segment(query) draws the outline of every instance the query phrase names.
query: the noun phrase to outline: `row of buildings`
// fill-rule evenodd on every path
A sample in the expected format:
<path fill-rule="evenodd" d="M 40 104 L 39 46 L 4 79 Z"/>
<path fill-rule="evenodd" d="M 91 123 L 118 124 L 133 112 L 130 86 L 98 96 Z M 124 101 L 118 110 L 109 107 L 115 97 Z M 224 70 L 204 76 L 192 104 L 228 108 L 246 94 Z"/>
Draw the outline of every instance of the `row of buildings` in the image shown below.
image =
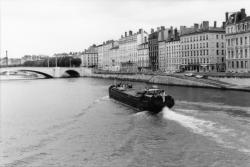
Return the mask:
<path fill-rule="evenodd" d="M 163 26 L 157 28 L 155 31 L 153 28 L 149 34 L 145 30 L 141 29 L 134 33 L 133 31 L 125 32 L 118 40 L 109 40 L 99 45 L 92 45 L 81 54 L 82 66 L 92 67 L 96 67 L 100 69 L 115 71 L 121 70 L 130 71 L 143 71 L 147 70 L 158 71 L 181 71 L 214 72 L 222 72 L 226 71 L 231 72 L 250 72 L 250 17 L 246 15 L 244 8 L 239 11 L 225 14 L 225 20 L 221 26 L 217 26 L 216 20 L 211 26 L 208 21 L 204 21 L 200 24 L 195 24 L 191 27 L 181 26 L 179 30 L 173 27 L 167 28 Z"/>
<path fill-rule="evenodd" d="M 8 58 L 7 55 L 7 50 L 6 53 L 6 57 L 0 58 L 0 66 L 18 66 L 23 64 L 27 61 L 36 61 L 43 60 L 48 58 L 48 56 L 42 55 L 26 55 L 21 58 Z"/>

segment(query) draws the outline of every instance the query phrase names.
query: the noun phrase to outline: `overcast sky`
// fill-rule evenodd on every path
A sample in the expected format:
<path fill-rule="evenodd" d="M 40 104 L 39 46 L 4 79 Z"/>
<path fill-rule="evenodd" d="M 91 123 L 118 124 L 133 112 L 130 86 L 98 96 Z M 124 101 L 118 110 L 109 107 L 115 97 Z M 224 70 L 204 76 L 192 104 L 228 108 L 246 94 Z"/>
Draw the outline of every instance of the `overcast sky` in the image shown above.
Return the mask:
<path fill-rule="evenodd" d="M 217 26 L 224 20 L 226 11 L 232 12 L 240 10 L 242 8 L 246 8 L 247 15 L 250 15 L 250 0 L 1 0 L 1 57 L 5 56 L 5 50 L 8 50 L 9 57 L 21 57 L 26 54 L 41 54 L 52 55 L 56 53 L 75 51 L 82 51 L 93 43 L 98 44 L 110 39 L 118 39 L 124 32 L 129 30 L 136 31 L 140 28 L 144 28 L 148 33 L 151 28 L 155 28 L 162 25 L 168 27 L 172 26 L 177 27 L 181 25 L 191 26 L 195 23 L 199 23 L 204 20 L 210 21 L 210 26 L 214 20 L 218 21 Z"/>

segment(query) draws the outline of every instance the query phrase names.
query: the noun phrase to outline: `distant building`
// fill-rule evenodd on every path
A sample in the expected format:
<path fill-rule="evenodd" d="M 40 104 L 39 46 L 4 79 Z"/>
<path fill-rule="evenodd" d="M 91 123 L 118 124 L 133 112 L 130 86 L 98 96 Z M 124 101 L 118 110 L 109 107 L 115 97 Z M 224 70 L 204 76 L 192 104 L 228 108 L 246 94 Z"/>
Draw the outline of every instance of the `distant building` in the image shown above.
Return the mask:
<path fill-rule="evenodd" d="M 21 65 L 21 59 L 19 58 L 9 58 L 8 61 L 8 65 L 10 66 Z"/>
<path fill-rule="evenodd" d="M 111 62 L 111 48 L 112 48 L 116 45 L 117 41 L 111 40 L 109 40 L 103 43 L 103 51 L 102 66 L 103 66 L 102 69 L 107 70 L 109 70 L 112 65 Z"/>
<path fill-rule="evenodd" d="M 246 16 L 245 9 L 241 9 L 240 11 L 231 13 L 226 13 L 226 61 L 227 71 L 230 72 L 250 72 L 250 16 Z"/>
<path fill-rule="evenodd" d="M 7 66 L 8 64 L 8 58 L 6 57 L 2 58 L 0 58 L 0 65 L 3 66 Z"/>
<path fill-rule="evenodd" d="M 167 29 L 163 31 L 164 33 L 164 38 L 161 38 L 164 40 L 159 41 L 159 70 L 162 71 L 176 71 L 180 69 L 180 60 L 181 56 L 180 47 L 180 41 L 179 34 L 176 28 L 174 31 L 172 27 L 169 29 Z"/>
<path fill-rule="evenodd" d="M 140 30 L 136 33 L 131 32 L 133 31 L 129 31 L 129 33 L 125 32 L 125 35 L 120 37 L 119 42 L 119 57 L 120 63 L 123 63 L 130 62 L 134 64 L 138 64 L 139 63 L 138 50 L 138 46 L 145 42 L 145 37 L 149 36 L 148 35 L 143 29 L 138 29 Z"/>
<path fill-rule="evenodd" d="M 102 69 L 103 67 L 103 55 L 104 49 L 103 48 L 103 44 L 97 46 L 98 60 L 98 69 Z"/>
<path fill-rule="evenodd" d="M 149 69 L 149 56 L 148 45 L 147 38 L 145 38 L 145 42 L 139 45 L 138 48 L 138 63 L 137 63 L 139 68 L 142 70 L 145 69 Z"/>
<path fill-rule="evenodd" d="M 86 67 L 97 67 L 98 65 L 98 56 L 97 47 L 94 45 L 91 46 L 87 49 L 85 50 L 81 56 L 81 60 L 82 62 L 81 66 Z"/>
<path fill-rule="evenodd" d="M 151 70 L 153 71 L 157 71 L 159 68 L 159 57 L 158 52 L 159 52 L 158 50 L 159 46 L 158 41 L 158 37 L 159 33 L 156 31 L 155 33 L 153 29 L 151 29 L 151 34 L 149 34 L 148 41 L 149 57 L 149 65 Z"/>
<path fill-rule="evenodd" d="M 27 61 L 37 61 L 46 59 L 50 56 L 44 55 L 26 55 L 22 57 L 21 60 L 21 64 L 25 63 Z"/>
<path fill-rule="evenodd" d="M 109 70 L 112 71 L 118 71 L 120 70 L 120 66 L 119 53 L 119 47 L 118 42 L 114 42 L 114 44 L 112 48 L 110 50 L 110 55 Z"/>
<path fill-rule="evenodd" d="M 199 72 L 200 71 L 204 72 L 215 71 L 213 72 L 225 71 L 225 31 L 223 27 L 217 27 L 216 22 L 214 22 L 214 27 L 209 27 L 209 21 L 203 21 L 201 25 L 195 24 L 192 28 L 187 28 L 181 25 L 180 32 L 180 40 L 182 56 L 181 65 L 182 70 L 189 71 L 195 71 Z"/>

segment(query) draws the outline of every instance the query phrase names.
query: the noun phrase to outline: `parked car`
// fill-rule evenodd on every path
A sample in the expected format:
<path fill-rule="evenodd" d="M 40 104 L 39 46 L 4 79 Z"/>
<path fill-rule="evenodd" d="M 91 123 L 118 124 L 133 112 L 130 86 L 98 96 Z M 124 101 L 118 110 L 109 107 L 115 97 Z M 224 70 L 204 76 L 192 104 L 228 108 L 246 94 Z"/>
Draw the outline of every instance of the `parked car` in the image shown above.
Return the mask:
<path fill-rule="evenodd" d="M 179 70 L 176 70 L 175 73 L 181 73 L 183 71 Z"/>
<path fill-rule="evenodd" d="M 192 77 L 195 75 L 192 73 L 186 73 L 185 76 Z"/>
<path fill-rule="evenodd" d="M 203 79 L 202 78 L 206 79 L 209 78 L 205 75 L 196 75 L 195 77 L 199 79 Z"/>

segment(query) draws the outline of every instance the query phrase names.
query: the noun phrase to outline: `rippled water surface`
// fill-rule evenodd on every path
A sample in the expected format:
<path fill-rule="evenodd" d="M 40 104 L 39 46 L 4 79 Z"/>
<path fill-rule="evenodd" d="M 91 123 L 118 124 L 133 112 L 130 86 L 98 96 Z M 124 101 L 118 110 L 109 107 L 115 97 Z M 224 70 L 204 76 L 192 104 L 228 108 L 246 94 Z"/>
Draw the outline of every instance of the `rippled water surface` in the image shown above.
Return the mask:
<path fill-rule="evenodd" d="M 1 81 L 1 141 L 0 145 L 1 151 L 1 157 L 0 166 L 26 166 L 30 167 L 37 166 L 73 166 L 96 167 L 110 166 L 121 167 L 127 166 L 170 167 L 199 167 L 203 166 L 222 167 L 250 167 L 250 93 L 243 92 L 181 87 L 172 87 L 161 86 L 171 94 L 176 99 L 176 105 L 172 110 L 165 108 L 158 116 L 150 116 L 147 111 L 137 113 L 131 108 L 108 98 L 107 88 L 113 81 L 107 80 L 84 78 L 76 79 Z M 146 84 L 134 83 L 136 87 L 143 88 Z"/>

